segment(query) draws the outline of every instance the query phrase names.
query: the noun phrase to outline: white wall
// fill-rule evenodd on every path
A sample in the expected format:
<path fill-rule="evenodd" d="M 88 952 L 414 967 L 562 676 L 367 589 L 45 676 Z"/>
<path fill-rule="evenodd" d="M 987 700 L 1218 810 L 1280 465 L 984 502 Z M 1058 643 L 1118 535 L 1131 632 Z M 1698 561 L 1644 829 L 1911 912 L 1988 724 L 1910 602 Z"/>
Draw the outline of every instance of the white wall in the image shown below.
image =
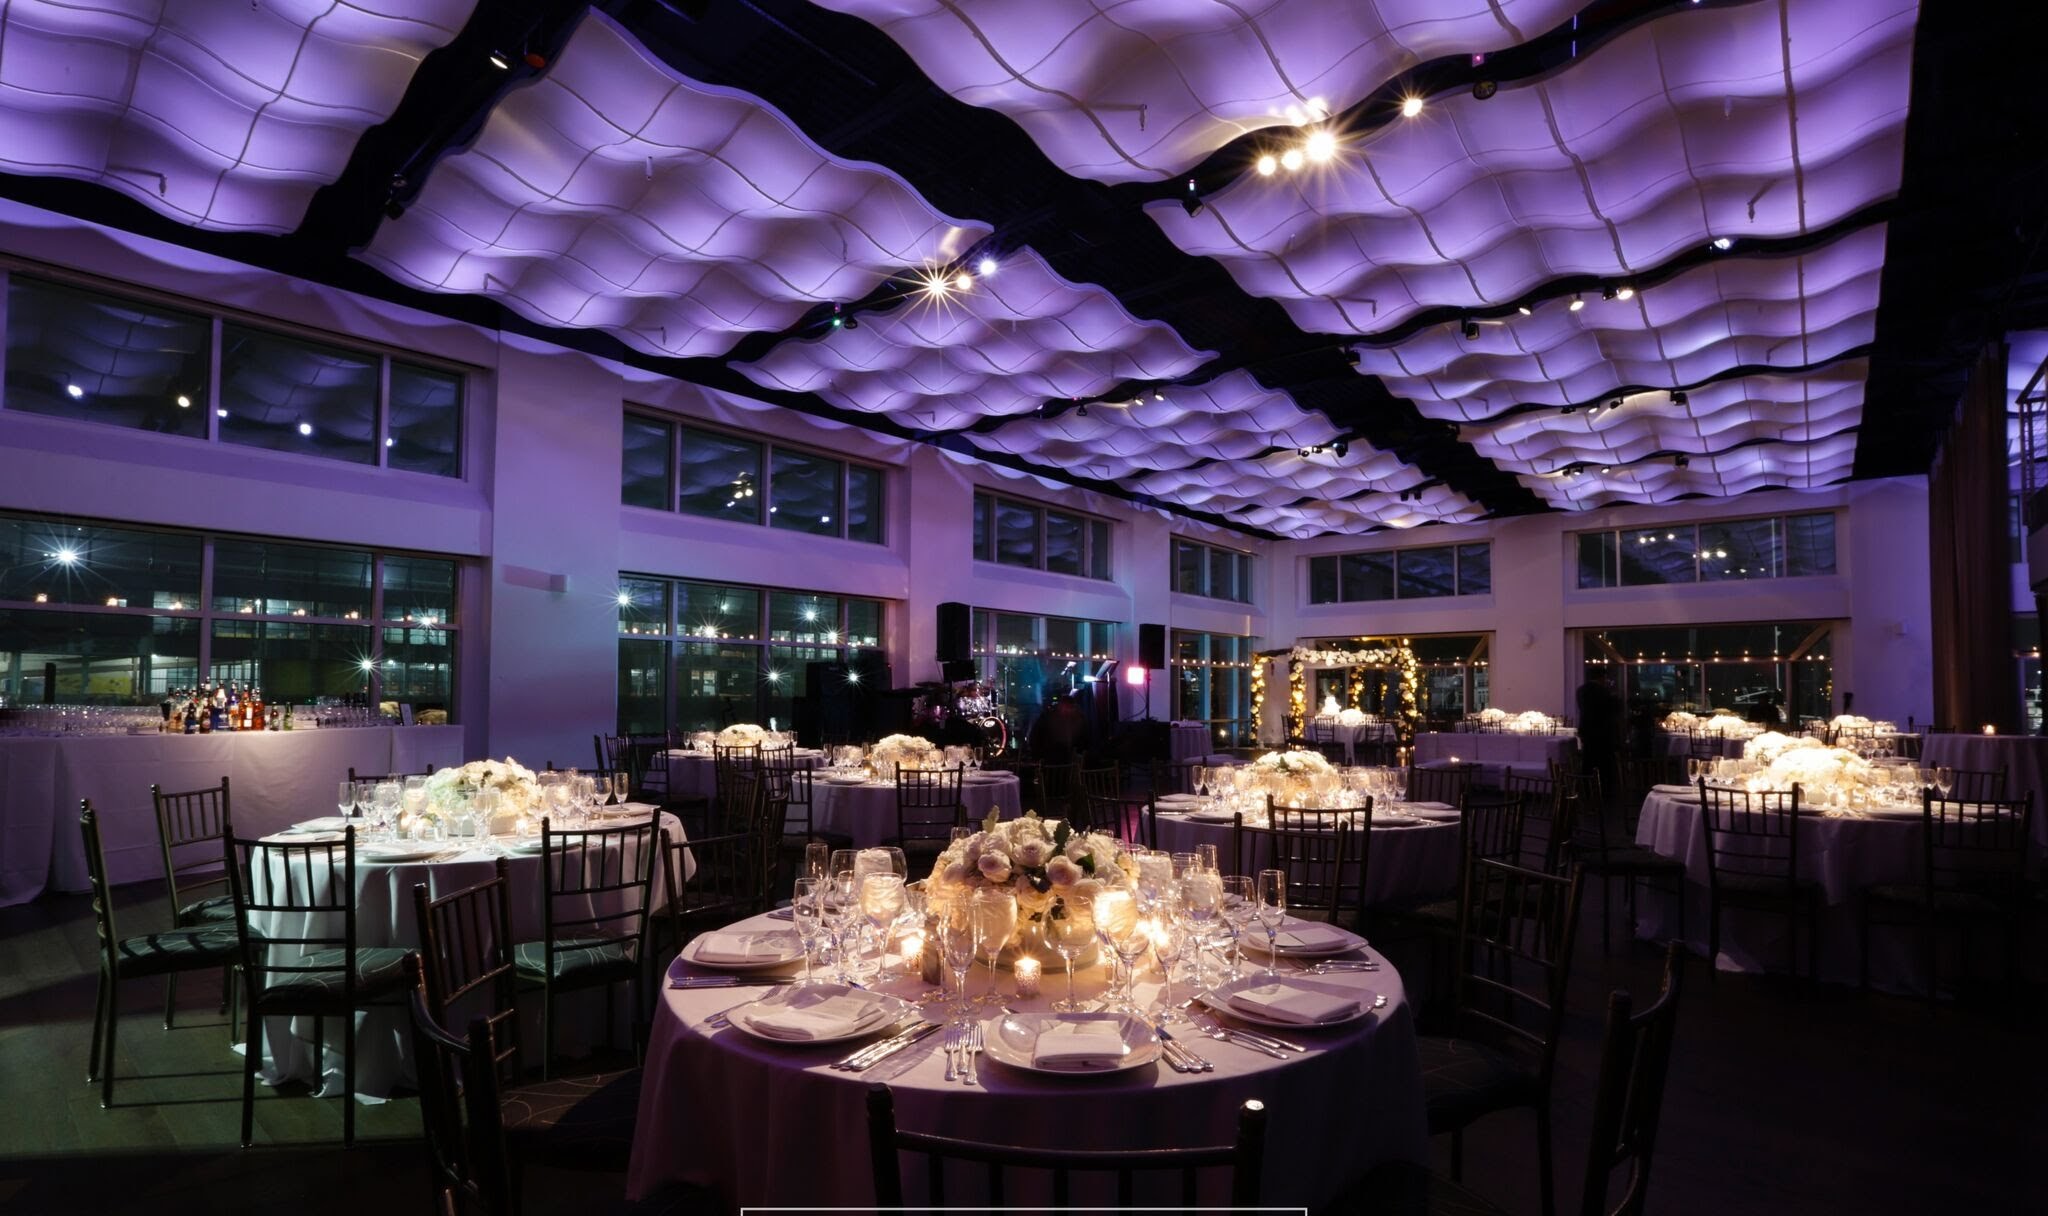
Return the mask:
<path fill-rule="evenodd" d="M 1268 648 L 1311 636 L 1491 632 L 1493 701 L 1504 707 L 1565 711 L 1577 680 L 1572 631 L 1609 626 L 1717 621 L 1848 620 L 1836 643 L 1837 689 L 1856 690 L 1859 711 L 1900 718 L 1929 716 L 1925 479 L 1902 479 L 1665 508 L 1625 508 L 1297 543 L 1269 543 L 911 443 L 769 407 L 525 339 L 512 338 L 0 201 L 0 253 L 473 366 L 465 478 L 456 481 L 0 411 L 1 508 L 434 551 L 474 559 L 462 621 L 460 706 L 470 751 L 579 764 L 614 718 L 616 576 L 624 570 L 888 600 L 887 649 L 898 685 L 936 678 L 936 605 L 951 600 L 1008 612 L 1126 622 L 1119 657 L 1135 662 L 1138 623 L 1259 637 Z M 883 546 L 829 539 L 619 505 L 620 418 L 629 404 L 889 466 Z M 1579 591 L 1574 587 L 1570 532 L 1586 528 L 1830 508 L 1840 511 L 1837 575 L 1756 583 Z M 1492 595 L 1365 605 L 1307 605 L 1307 558 L 1315 554 L 1491 539 Z M 1105 582 L 979 563 L 972 558 L 972 496 L 976 488 L 1073 507 L 1115 521 L 1113 580 Z M 1178 534 L 1256 553 L 1256 603 L 1242 606 L 1173 592 L 1170 537 Z M 1171 678 L 1162 672 L 1151 681 L 1150 712 L 1170 716 Z M 1121 690 L 1125 716 L 1145 713 L 1139 693 Z"/>

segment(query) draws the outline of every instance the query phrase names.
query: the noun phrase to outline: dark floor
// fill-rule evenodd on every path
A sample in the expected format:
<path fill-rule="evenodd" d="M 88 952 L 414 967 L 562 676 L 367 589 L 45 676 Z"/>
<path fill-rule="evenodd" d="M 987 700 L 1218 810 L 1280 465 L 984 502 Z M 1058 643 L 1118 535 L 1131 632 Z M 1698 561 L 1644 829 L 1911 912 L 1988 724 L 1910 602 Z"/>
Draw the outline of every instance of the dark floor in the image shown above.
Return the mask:
<path fill-rule="evenodd" d="M 1685 996 L 1649 1201 L 1650 1213 L 2048 1213 L 2048 1056 L 2038 995 L 2017 1019 L 1987 1009 L 1946 1007 L 1933 1016 L 1919 1002 L 1729 974 L 1713 983 L 1695 962 Z M 159 982 L 126 984 L 115 1109 L 103 1110 L 85 1078 L 95 971 L 89 910 L 83 897 L 59 897 L 0 912 L 0 1213 L 176 1213 L 268 1210 L 382 1216 L 423 1211 L 427 1200 L 412 1099 L 358 1108 L 359 1148 L 343 1152 L 336 1103 L 258 1087 L 256 1150 L 237 1148 L 241 1059 L 229 1050 L 214 977 L 187 977 L 176 1030 L 162 1031 Z M 1561 1212 L 1577 1211 L 1592 1065 L 1608 990 L 1624 986 L 1649 999 L 1660 963 L 1644 945 L 1600 952 L 1596 902 L 1587 910 L 1556 1094 Z M 1526 1114 L 1485 1120 L 1467 1137 L 1467 1183 L 1516 1212 L 1534 1212 L 1533 1129 Z M 528 1172 L 529 1214 L 607 1212 L 622 1194 L 619 1178 L 534 1171 Z M 145 932 L 160 912 L 161 887 L 145 885 L 123 890 L 124 932 Z"/>

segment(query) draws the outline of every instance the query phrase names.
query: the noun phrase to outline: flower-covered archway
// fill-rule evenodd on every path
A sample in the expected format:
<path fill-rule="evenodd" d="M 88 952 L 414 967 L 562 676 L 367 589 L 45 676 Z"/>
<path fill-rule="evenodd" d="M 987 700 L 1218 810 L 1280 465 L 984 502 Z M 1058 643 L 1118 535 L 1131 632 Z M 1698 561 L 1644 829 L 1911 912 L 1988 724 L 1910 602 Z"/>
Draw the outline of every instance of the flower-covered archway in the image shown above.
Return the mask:
<path fill-rule="evenodd" d="M 1364 647 L 1299 647 L 1260 653 L 1262 660 L 1286 656 L 1289 691 L 1289 711 L 1298 723 L 1308 719 L 1306 668 L 1345 668 L 1348 705 L 1358 708 L 1366 676 L 1357 669 L 1374 668 L 1398 672 L 1402 707 L 1394 722 L 1401 744 L 1408 745 L 1422 721 L 1420 664 L 1407 638 Z M 1262 663 L 1254 667 L 1251 695 L 1254 720 L 1261 721 L 1266 699 L 1266 666 Z"/>

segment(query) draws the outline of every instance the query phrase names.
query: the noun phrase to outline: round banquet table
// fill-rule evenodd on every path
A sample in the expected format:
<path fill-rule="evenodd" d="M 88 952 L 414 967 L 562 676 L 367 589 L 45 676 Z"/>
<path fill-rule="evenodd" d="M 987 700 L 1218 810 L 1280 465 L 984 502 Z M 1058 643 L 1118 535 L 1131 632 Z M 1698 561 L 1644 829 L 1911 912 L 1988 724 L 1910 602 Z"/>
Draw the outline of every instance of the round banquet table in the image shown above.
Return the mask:
<path fill-rule="evenodd" d="M 669 749 L 663 755 L 668 784 L 667 795 L 672 800 L 712 799 L 716 792 L 715 759 L 714 753 L 692 749 Z M 821 763 L 825 757 L 822 750 L 811 748 L 797 748 L 792 757 L 799 762 Z"/>
<path fill-rule="evenodd" d="M 1375 823 L 1371 830 L 1371 848 L 1365 882 L 1364 902 L 1367 906 L 1455 890 L 1458 882 L 1459 831 L 1456 817 L 1413 825 Z M 1219 866 L 1230 867 L 1233 847 L 1233 823 L 1198 820 L 1162 807 L 1156 817 L 1157 850 L 1172 853 L 1192 853 L 1200 843 L 1216 845 Z M 1392 804 L 1377 809 L 1379 814 L 1404 813 L 1412 806 L 1434 812 L 1448 812 L 1453 809 L 1438 803 Z M 1264 842 L 1261 838 L 1252 869 L 1264 868 Z"/>
<path fill-rule="evenodd" d="M 1984 735 L 1980 733 L 1944 733 L 1926 735 L 1919 763 L 1924 767 L 1944 766 L 1974 771 L 2005 772 L 2008 799 L 2017 799 L 2031 793 L 2033 799 L 2031 865 L 2037 872 L 2048 868 L 2048 735 Z"/>
<path fill-rule="evenodd" d="M 435 860 L 379 862 L 359 837 L 355 871 L 356 930 L 358 947 L 400 946 L 417 948 L 422 943 L 413 900 L 413 885 L 425 882 L 431 897 L 437 898 L 493 878 L 497 845 L 518 838 L 500 837 L 486 843 L 450 842 Z M 265 1018 L 263 1041 L 268 1066 L 259 1074 L 268 1085 L 319 1080 L 320 1096 L 338 1096 L 344 1081 L 339 1019 L 327 1019 L 325 1050 L 316 1062 L 312 1018 Z M 361 1010 L 356 1015 L 356 1095 L 373 1102 L 414 1081 L 407 1015 L 402 1005 Z M 537 851 L 507 853 L 511 931 L 516 941 L 538 941 L 544 933 L 541 857 Z M 571 1055 L 582 1051 L 604 1034 L 604 992 L 594 989 L 557 996 L 557 1045 Z M 273 936 L 339 935 L 342 928 L 333 914 L 252 914 L 252 928 Z M 540 1049 L 539 1001 L 522 1003 L 522 1034 L 529 1053 Z M 562 916 L 586 916 L 627 906 L 615 895 L 603 903 L 586 899 L 584 908 L 572 908 L 565 899 L 557 908 Z M 666 875 L 657 861 L 653 897 L 655 909 L 666 907 Z M 683 826 L 674 815 L 663 813 L 662 824 L 673 840 L 683 839 Z M 685 855 L 686 878 L 695 861 Z M 260 872 L 254 878 L 260 888 L 268 877 Z"/>
<path fill-rule="evenodd" d="M 1879 883 L 1918 883 L 1921 879 L 1923 827 L 1918 806 L 1875 809 L 1862 816 L 1802 810 L 1798 821 L 1799 875 L 1818 882 L 1823 896 L 1818 918 L 1820 979 L 1855 984 L 1859 979 L 1859 902 L 1861 889 Z M 1697 793 L 1686 786 L 1653 786 L 1643 805 L 1636 842 L 1686 865 L 1685 924 L 1688 948 L 1704 957 L 1710 928 L 1706 844 Z M 1725 909 L 1718 967 L 1742 972 L 1784 971 L 1788 964 L 1785 916 L 1746 909 Z M 1870 945 L 1871 983 L 1892 992 L 1925 991 L 1918 930 L 1881 926 Z M 1638 936 L 1651 940 L 1667 940 L 1677 933 L 1677 913 L 1670 900 L 1645 890 L 1639 893 Z M 1801 919 L 1796 965 L 1803 976 L 1807 965 L 1806 922 Z M 1962 960 L 1943 958 L 1942 975 L 1951 977 Z M 1980 955 L 1995 956 L 1996 950 L 1982 948 Z"/>
<path fill-rule="evenodd" d="M 711 1186 L 729 1206 L 871 1207 L 875 1200 L 866 1131 L 865 1089 L 876 1081 L 890 1086 L 900 1128 L 1014 1145 L 1098 1149 L 1227 1144 L 1234 1140 L 1237 1105 L 1250 1098 L 1264 1101 L 1268 1119 L 1263 1203 L 1319 1207 L 1336 1196 L 1348 1182 L 1384 1161 L 1424 1161 L 1427 1139 L 1420 1068 L 1411 1013 L 1398 972 L 1384 962 L 1378 971 L 1320 977 L 1387 997 L 1386 1007 L 1340 1026 L 1279 1032 L 1310 1050 L 1283 1062 L 1238 1045 L 1204 1038 L 1182 1023 L 1179 1037 L 1214 1065 L 1214 1072 L 1182 1074 L 1161 1062 L 1110 1075 L 1050 1076 L 1014 1071 L 982 1055 L 979 1087 L 945 1081 L 944 1034 L 933 1034 L 863 1073 L 840 1072 L 829 1066 L 860 1044 L 798 1045 L 759 1041 L 732 1026 L 710 1027 L 707 1018 L 762 995 L 760 988 L 663 989 L 657 1002 L 628 1177 L 628 1197 L 642 1198 L 675 1181 Z M 1021 1012 L 1042 1009 L 1064 992 L 1064 974 L 1048 967 L 1041 998 L 1017 999 L 1007 972 L 998 979 L 1007 1005 Z M 1093 965 L 1076 972 L 1076 993 L 1090 999 L 1104 988 L 1106 968 Z M 876 987 L 907 999 L 930 990 L 917 979 L 893 976 Z M 1156 968 L 1140 962 L 1139 1001 L 1157 1002 Z M 765 915 L 734 925 L 741 932 L 788 927 Z M 977 965 L 969 989 L 979 992 L 989 973 Z M 922 1181 L 922 1160 L 910 1157 L 912 1181 Z"/>
<path fill-rule="evenodd" d="M 1568 764 L 1576 752 L 1578 741 L 1574 733 L 1528 734 L 1505 732 L 1444 733 L 1426 732 L 1415 736 L 1414 763 L 1419 767 L 1434 767 L 1456 762 L 1477 764 L 1485 778 L 1496 783 L 1507 772 L 1526 772 L 1547 776 L 1552 764 Z"/>
<path fill-rule="evenodd" d="M 1171 761 L 1177 763 L 1202 763 L 1204 757 L 1210 750 L 1209 729 L 1206 723 L 1195 721 L 1173 721 L 1169 728 L 1169 753 Z"/>
<path fill-rule="evenodd" d="M 886 780 L 847 784 L 829 780 L 821 770 L 812 781 L 813 830 L 850 835 L 856 847 L 873 847 L 898 834 L 895 782 Z M 1002 819 L 1021 815 L 1020 781 L 1014 773 L 985 771 L 977 777 L 962 780 L 960 796 L 968 823 L 978 823 L 994 809 Z"/>

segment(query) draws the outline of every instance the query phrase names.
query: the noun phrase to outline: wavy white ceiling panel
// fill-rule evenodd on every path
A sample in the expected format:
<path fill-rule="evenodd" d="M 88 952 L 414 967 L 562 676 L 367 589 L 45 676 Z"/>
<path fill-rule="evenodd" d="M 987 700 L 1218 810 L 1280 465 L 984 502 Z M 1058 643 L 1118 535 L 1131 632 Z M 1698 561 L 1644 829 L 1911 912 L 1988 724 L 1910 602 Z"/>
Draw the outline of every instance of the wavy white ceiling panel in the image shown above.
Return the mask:
<path fill-rule="evenodd" d="M 955 430 L 988 418 L 1033 413 L 1045 400 L 1095 396 L 1128 379 L 1163 380 L 1185 375 L 1213 356 L 1192 350 L 1167 324 L 1136 319 L 1104 288 L 1065 280 L 1028 248 L 1008 255 L 994 274 L 971 277 L 967 290 L 918 290 L 894 310 L 860 314 L 858 327 L 832 330 L 815 340 L 781 342 L 761 360 L 737 368 L 762 386 L 814 393 L 841 407 L 892 416 L 915 428 Z"/>
<path fill-rule="evenodd" d="M 422 58 L 452 40 L 467 21 L 476 0 L 369 0 L 249 4 L 244 0 L 101 0 L 97 3 L 16 0 L 0 6 L 0 169 L 17 174 L 69 177 L 110 187 L 173 219 L 202 228 L 281 233 L 297 228 L 316 189 L 339 178 L 364 130 L 391 117 Z"/>
<path fill-rule="evenodd" d="M 889 169 L 829 157 L 774 109 L 745 93 L 697 84 L 676 74 L 608 17 L 587 13 L 546 75 L 509 94 L 492 112 L 470 148 L 442 159 L 403 218 L 385 221 L 361 257 L 396 278 L 427 290 L 488 295 L 545 324 L 605 329 L 637 349 L 661 356 L 721 354 L 748 332 L 787 328 L 818 302 L 855 300 L 903 269 L 950 262 L 990 233 L 987 226 L 944 217 Z"/>
<path fill-rule="evenodd" d="M 1799 256 L 1781 259 L 1734 258 L 1697 267 L 1624 300 L 1590 299 L 1575 313 L 1562 301 L 1548 301 L 1532 314 L 1480 322 L 1476 338 L 1466 339 L 1458 322 L 1431 326 L 1391 347 L 1361 348 L 1360 372 L 1379 376 L 1390 392 L 1412 399 L 1428 417 L 1480 421 L 1524 403 L 1559 405 L 1588 402 L 1628 385 L 1684 386 L 1741 366 L 1807 367 L 1872 341 L 1885 245 L 1885 227 L 1878 224 Z"/>
<path fill-rule="evenodd" d="M 1666 461 L 1602 472 L 1596 467 L 1575 474 L 1523 475 L 1518 479 L 1550 505 L 1565 510 L 1586 510 L 1621 503 L 1663 503 L 1685 496 L 1727 497 L 1763 488 L 1818 488 L 1849 477 L 1853 473 L 1856 437 L 1852 431 L 1801 445 L 1764 444 L 1706 457 L 1693 457 L 1685 469 Z"/>
<path fill-rule="evenodd" d="M 1256 0 L 1249 4 L 1194 0 L 817 0 L 822 6 L 853 14 L 877 26 L 899 43 L 930 79 L 962 102 L 997 110 L 1017 122 L 1056 165 L 1077 176 L 1112 182 L 1152 179 L 1183 171 L 1245 132 L 1343 111 L 1416 63 L 1451 54 L 1492 51 L 1519 44 L 1570 19 L 1579 0 Z"/>
<path fill-rule="evenodd" d="M 1814 231 L 1897 192 L 1917 5 L 1911 0 L 1784 0 L 1683 11 L 1630 29 L 1564 70 L 1481 101 L 1468 95 L 1444 98 L 1298 174 L 1245 175 L 1189 217 L 1177 202 L 1153 203 L 1146 210 L 1183 250 L 1219 259 L 1247 291 L 1279 300 L 1304 330 L 1381 333 L 1427 307 L 1481 308 L 1514 300 L 1544 282 L 1575 273 L 1624 277 L 1719 237 L 1786 236 Z"/>

